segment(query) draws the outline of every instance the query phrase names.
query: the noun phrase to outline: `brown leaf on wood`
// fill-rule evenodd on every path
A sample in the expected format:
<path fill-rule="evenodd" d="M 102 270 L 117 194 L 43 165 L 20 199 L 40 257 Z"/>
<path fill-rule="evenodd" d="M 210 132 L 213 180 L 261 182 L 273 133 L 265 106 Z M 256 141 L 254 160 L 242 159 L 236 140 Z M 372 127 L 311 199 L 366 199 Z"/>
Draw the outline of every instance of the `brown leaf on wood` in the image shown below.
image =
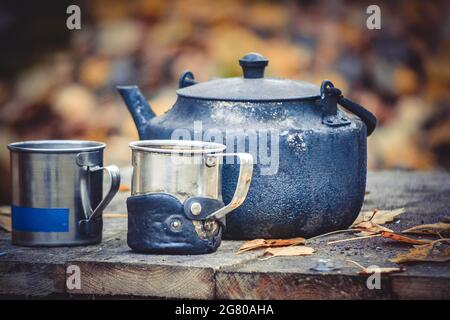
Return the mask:
<path fill-rule="evenodd" d="M 358 274 L 363 275 L 370 275 L 374 273 L 378 273 L 385 274 L 397 272 L 401 272 L 405 271 L 401 268 L 395 267 L 382 267 L 378 268 L 374 267 L 368 267 L 358 272 Z"/>
<path fill-rule="evenodd" d="M 439 223 L 430 224 L 426 224 L 413 227 L 406 230 L 402 231 L 402 233 L 413 234 L 419 234 L 434 235 L 441 236 L 446 235 L 450 235 L 450 223 L 437 222 Z"/>
<path fill-rule="evenodd" d="M 271 247 L 279 247 L 292 246 L 296 245 L 305 244 L 305 239 L 301 237 L 289 239 L 257 239 L 245 242 L 238 250 L 236 254 L 240 254 L 247 251 Z"/>
<path fill-rule="evenodd" d="M 288 246 L 290 247 L 286 247 L 270 248 L 266 249 L 260 260 L 265 260 L 278 256 L 300 256 L 311 255 L 316 251 L 313 248 L 304 246 Z"/>
<path fill-rule="evenodd" d="M 354 264 L 360 268 L 362 269 L 358 272 L 358 274 L 363 275 L 370 275 L 375 273 L 386 274 L 397 272 L 403 272 L 405 268 L 391 267 L 379 267 L 371 266 L 367 267 L 367 268 L 356 262 L 352 260 L 346 260 Z"/>
<path fill-rule="evenodd" d="M 235 254 L 239 254 L 246 251 L 253 250 L 261 248 L 264 248 L 266 245 L 266 240 L 264 239 L 257 239 L 249 241 L 246 242 L 239 248 L 237 253 Z"/>
<path fill-rule="evenodd" d="M 450 261 L 450 249 L 448 243 L 450 243 L 450 239 L 440 239 L 432 242 L 428 244 L 417 246 L 410 249 L 407 253 L 399 254 L 394 258 L 389 261 L 397 263 L 420 262 L 443 262 Z"/>
<path fill-rule="evenodd" d="M 364 235 L 365 236 L 379 233 L 383 231 L 392 232 L 394 232 L 392 230 L 377 224 L 372 221 L 364 221 L 352 226 L 351 228 L 360 230 L 363 236 Z"/>
<path fill-rule="evenodd" d="M 385 231 L 381 231 L 381 233 L 382 237 L 391 239 L 399 242 L 417 245 L 427 244 L 430 243 L 430 240 L 422 240 L 410 238 L 405 236 L 401 235 L 391 232 Z"/>
<path fill-rule="evenodd" d="M 355 234 L 358 237 L 365 237 L 373 235 L 375 235 L 379 232 L 362 231 L 359 232 Z"/>
<path fill-rule="evenodd" d="M 120 184 L 119 188 L 119 192 L 127 192 L 131 190 L 130 186 L 126 184 L 122 184 L 124 183 Z"/>
<path fill-rule="evenodd" d="M 393 222 L 396 217 L 405 212 L 405 208 L 398 208 L 400 209 L 388 210 L 380 210 L 376 209 L 372 211 L 369 211 L 361 212 L 353 224 L 353 226 L 360 224 L 360 223 L 370 221 L 377 224 L 383 224 Z"/>

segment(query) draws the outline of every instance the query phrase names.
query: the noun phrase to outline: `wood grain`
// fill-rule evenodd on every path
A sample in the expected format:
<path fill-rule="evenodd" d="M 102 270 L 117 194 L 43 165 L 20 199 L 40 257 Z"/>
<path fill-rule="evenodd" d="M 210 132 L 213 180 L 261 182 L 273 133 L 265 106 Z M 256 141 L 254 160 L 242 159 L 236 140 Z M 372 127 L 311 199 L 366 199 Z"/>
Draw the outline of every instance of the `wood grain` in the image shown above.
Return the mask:
<path fill-rule="evenodd" d="M 434 277 L 392 277 L 392 286 L 393 296 L 397 299 L 446 299 L 446 300 L 450 299 L 450 278 Z"/>
<path fill-rule="evenodd" d="M 98 251 L 102 251 L 104 246 L 109 240 L 114 239 L 125 230 L 125 220 L 113 219 L 105 223 L 104 239 L 104 243 L 99 245 L 72 247 L 56 247 L 52 248 L 36 247 L 27 247 L 15 246 L 11 244 L 11 234 L 0 230 L 0 295 L 6 295 L 39 296 L 47 296 L 56 293 L 64 293 L 66 290 L 66 262 L 70 259 L 75 259 Z"/>
<path fill-rule="evenodd" d="M 0 295 L 14 295 L 37 296 L 46 296 L 55 293 L 61 293 L 65 291 L 64 287 L 65 279 L 64 268 L 61 266 L 37 263 L 36 264 L 12 263 L 0 263 Z"/>
<path fill-rule="evenodd" d="M 124 264 L 101 262 L 93 264 L 88 262 L 74 262 L 81 270 L 81 290 L 67 290 L 72 294 L 82 294 L 105 295 L 111 296 L 118 295 L 176 298 L 203 299 L 214 299 L 214 270 L 211 268 L 201 268 L 160 265 L 136 264 Z"/>
<path fill-rule="evenodd" d="M 211 254 L 194 256 L 168 255 L 157 255 L 133 253 L 126 245 L 126 236 L 122 234 L 119 238 L 110 240 L 107 246 L 104 250 L 90 254 L 78 259 L 68 261 L 68 264 L 79 266 L 81 271 L 81 289 L 68 291 L 73 294 L 110 295 L 127 295 L 152 297 L 200 299 L 215 299 L 215 272 L 223 267 L 230 267 L 241 264 L 256 258 L 257 254 L 253 253 L 243 256 L 237 256 L 235 253 L 243 242 L 233 241 L 224 242 L 217 252 Z"/>
<path fill-rule="evenodd" d="M 391 297 L 390 292 L 390 285 L 387 278 L 382 279 L 380 290 L 368 290 L 366 284 L 367 277 L 343 275 L 322 275 L 318 274 L 310 275 L 298 273 L 267 273 L 245 272 L 217 272 L 216 277 L 217 299 L 264 299 L 280 300 L 293 299 L 387 299 Z"/>

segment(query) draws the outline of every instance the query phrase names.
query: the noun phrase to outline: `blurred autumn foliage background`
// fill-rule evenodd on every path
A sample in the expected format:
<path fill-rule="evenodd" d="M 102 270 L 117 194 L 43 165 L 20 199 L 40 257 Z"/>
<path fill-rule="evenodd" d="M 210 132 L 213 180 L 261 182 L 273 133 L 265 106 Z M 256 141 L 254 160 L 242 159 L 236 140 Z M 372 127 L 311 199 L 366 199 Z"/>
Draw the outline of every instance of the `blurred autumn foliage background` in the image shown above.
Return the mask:
<path fill-rule="evenodd" d="M 259 52 L 270 59 L 267 75 L 305 80 L 318 84 L 324 79 L 330 79 L 348 96 L 370 109 L 379 118 L 379 128 L 369 139 L 369 169 L 450 169 L 450 18 L 448 1 L 386 1 L 378 3 L 381 8 L 381 30 L 367 30 L 366 25 L 366 8 L 378 1 L 343 1 L 166 0 L 12 1 L 4 0 L 0 6 L 0 173 L 4 178 L 0 183 L 0 203 L 6 203 L 9 197 L 8 168 L 9 155 L 5 146 L 8 142 L 31 139 L 90 139 L 108 142 L 106 162 L 121 165 L 129 164 L 128 142 L 137 138 L 135 126 L 114 88 L 120 84 L 139 84 L 157 113 L 162 113 L 174 103 L 178 76 L 186 69 L 193 71 L 197 80 L 204 81 L 212 77 L 241 76 L 238 58 L 251 51 Z M 66 7 L 77 3 L 81 9 L 82 30 L 66 29 Z"/>

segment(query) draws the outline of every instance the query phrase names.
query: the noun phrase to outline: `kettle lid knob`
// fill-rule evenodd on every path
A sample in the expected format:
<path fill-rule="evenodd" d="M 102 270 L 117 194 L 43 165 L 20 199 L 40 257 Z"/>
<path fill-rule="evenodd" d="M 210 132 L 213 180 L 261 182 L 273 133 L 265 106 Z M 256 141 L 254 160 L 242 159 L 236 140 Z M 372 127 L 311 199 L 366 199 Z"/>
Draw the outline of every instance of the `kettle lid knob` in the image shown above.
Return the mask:
<path fill-rule="evenodd" d="M 243 74 L 244 78 L 256 79 L 257 78 L 263 78 L 264 76 L 265 67 L 268 65 L 269 60 L 260 54 L 251 52 L 247 54 L 239 60 L 239 64 L 240 64 L 243 70 Z"/>

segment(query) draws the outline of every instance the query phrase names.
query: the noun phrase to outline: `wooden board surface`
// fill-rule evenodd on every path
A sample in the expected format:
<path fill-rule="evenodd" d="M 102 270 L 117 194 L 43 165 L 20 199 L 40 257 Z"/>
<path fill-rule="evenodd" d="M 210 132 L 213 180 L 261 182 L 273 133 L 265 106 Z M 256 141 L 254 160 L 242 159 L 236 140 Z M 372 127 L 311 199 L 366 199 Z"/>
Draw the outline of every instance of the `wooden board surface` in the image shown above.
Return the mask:
<path fill-rule="evenodd" d="M 96 294 L 119 295 L 130 295 L 171 298 L 215 299 L 215 274 L 220 268 L 242 264 L 255 258 L 255 253 L 244 256 L 236 256 L 235 252 L 241 243 L 230 241 L 224 242 L 217 252 L 208 255 L 190 256 L 156 255 L 149 255 L 133 253 L 126 244 L 124 235 L 120 240 L 111 242 L 105 250 L 76 259 L 67 263 L 79 266 L 83 276 L 82 289 L 69 291 L 73 294 Z"/>
<path fill-rule="evenodd" d="M 103 237 L 105 241 L 102 244 L 90 246 L 46 248 L 37 248 L 13 246 L 10 241 L 11 237 L 11 233 L 0 232 L 0 295 L 17 295 L 44 296 L 56 293 L 65 293 L 66 273 L 65 265 L 68 260 L 83 256 L 103 250 L 108 241 L 115 238 L 120 234 L 126 232 L 126 226 L 123 218 L 122 221 L 114 220 L 106 220 Z"/>
<path fill-rule="evenodd" d="M 126 218 L 105 218 L 104 241 L 100 245 L 70 248 L 30 248 L 11 246 L 9 233 L 0 230 L 0 295 L 22 295 L 45 296 L 53 294 L 156 297 L 160 298 L 237 299 L 354 299 L 427 298 L 450 299 L 450 263 L 424 263 L 407 265 L 404 273 L 382 276 L 380 289 L 367 289 L 367 276 L 356 275 L 358 269 L 346 260 L 351 259 L 363 265 L 396 266 L 387 259 L 408 250 L 409 246 L 377 238 L 327 245 L 328 241 L 345 238 L 349 235 L 336 235 L 314 241 L 310 245 L 318 251 L 312 256 L 275 258 L 264 261 L 257 259 L 261 252 L 247 253 L 236 257 L 235 252 L 242 242 L 224 241 L 218 252 L 209 255 L 187 256 L 147 255 L 132 253 L 126 244 Z M 369 194 L 366 198 L 364 210 L 381 209 L 407 208 L 398 222 L 388 226 L 397 231 L 419 224 L 435 222 L 449 214 L 448 207 L 450 203 L 450 173 L 437 173 L 378 172 L 369 174 L 368 185 Z M 68 290 L 66 286 L 66 267 L 75 264 L 81 269 L 81 290 Z M 104 212 L 126 213 L 124 202 L 128 193 L 121 193 Z M 320 273 L 312 270 L 319 259 L 327 259 L 336 266 L 336 270 Z"/>

